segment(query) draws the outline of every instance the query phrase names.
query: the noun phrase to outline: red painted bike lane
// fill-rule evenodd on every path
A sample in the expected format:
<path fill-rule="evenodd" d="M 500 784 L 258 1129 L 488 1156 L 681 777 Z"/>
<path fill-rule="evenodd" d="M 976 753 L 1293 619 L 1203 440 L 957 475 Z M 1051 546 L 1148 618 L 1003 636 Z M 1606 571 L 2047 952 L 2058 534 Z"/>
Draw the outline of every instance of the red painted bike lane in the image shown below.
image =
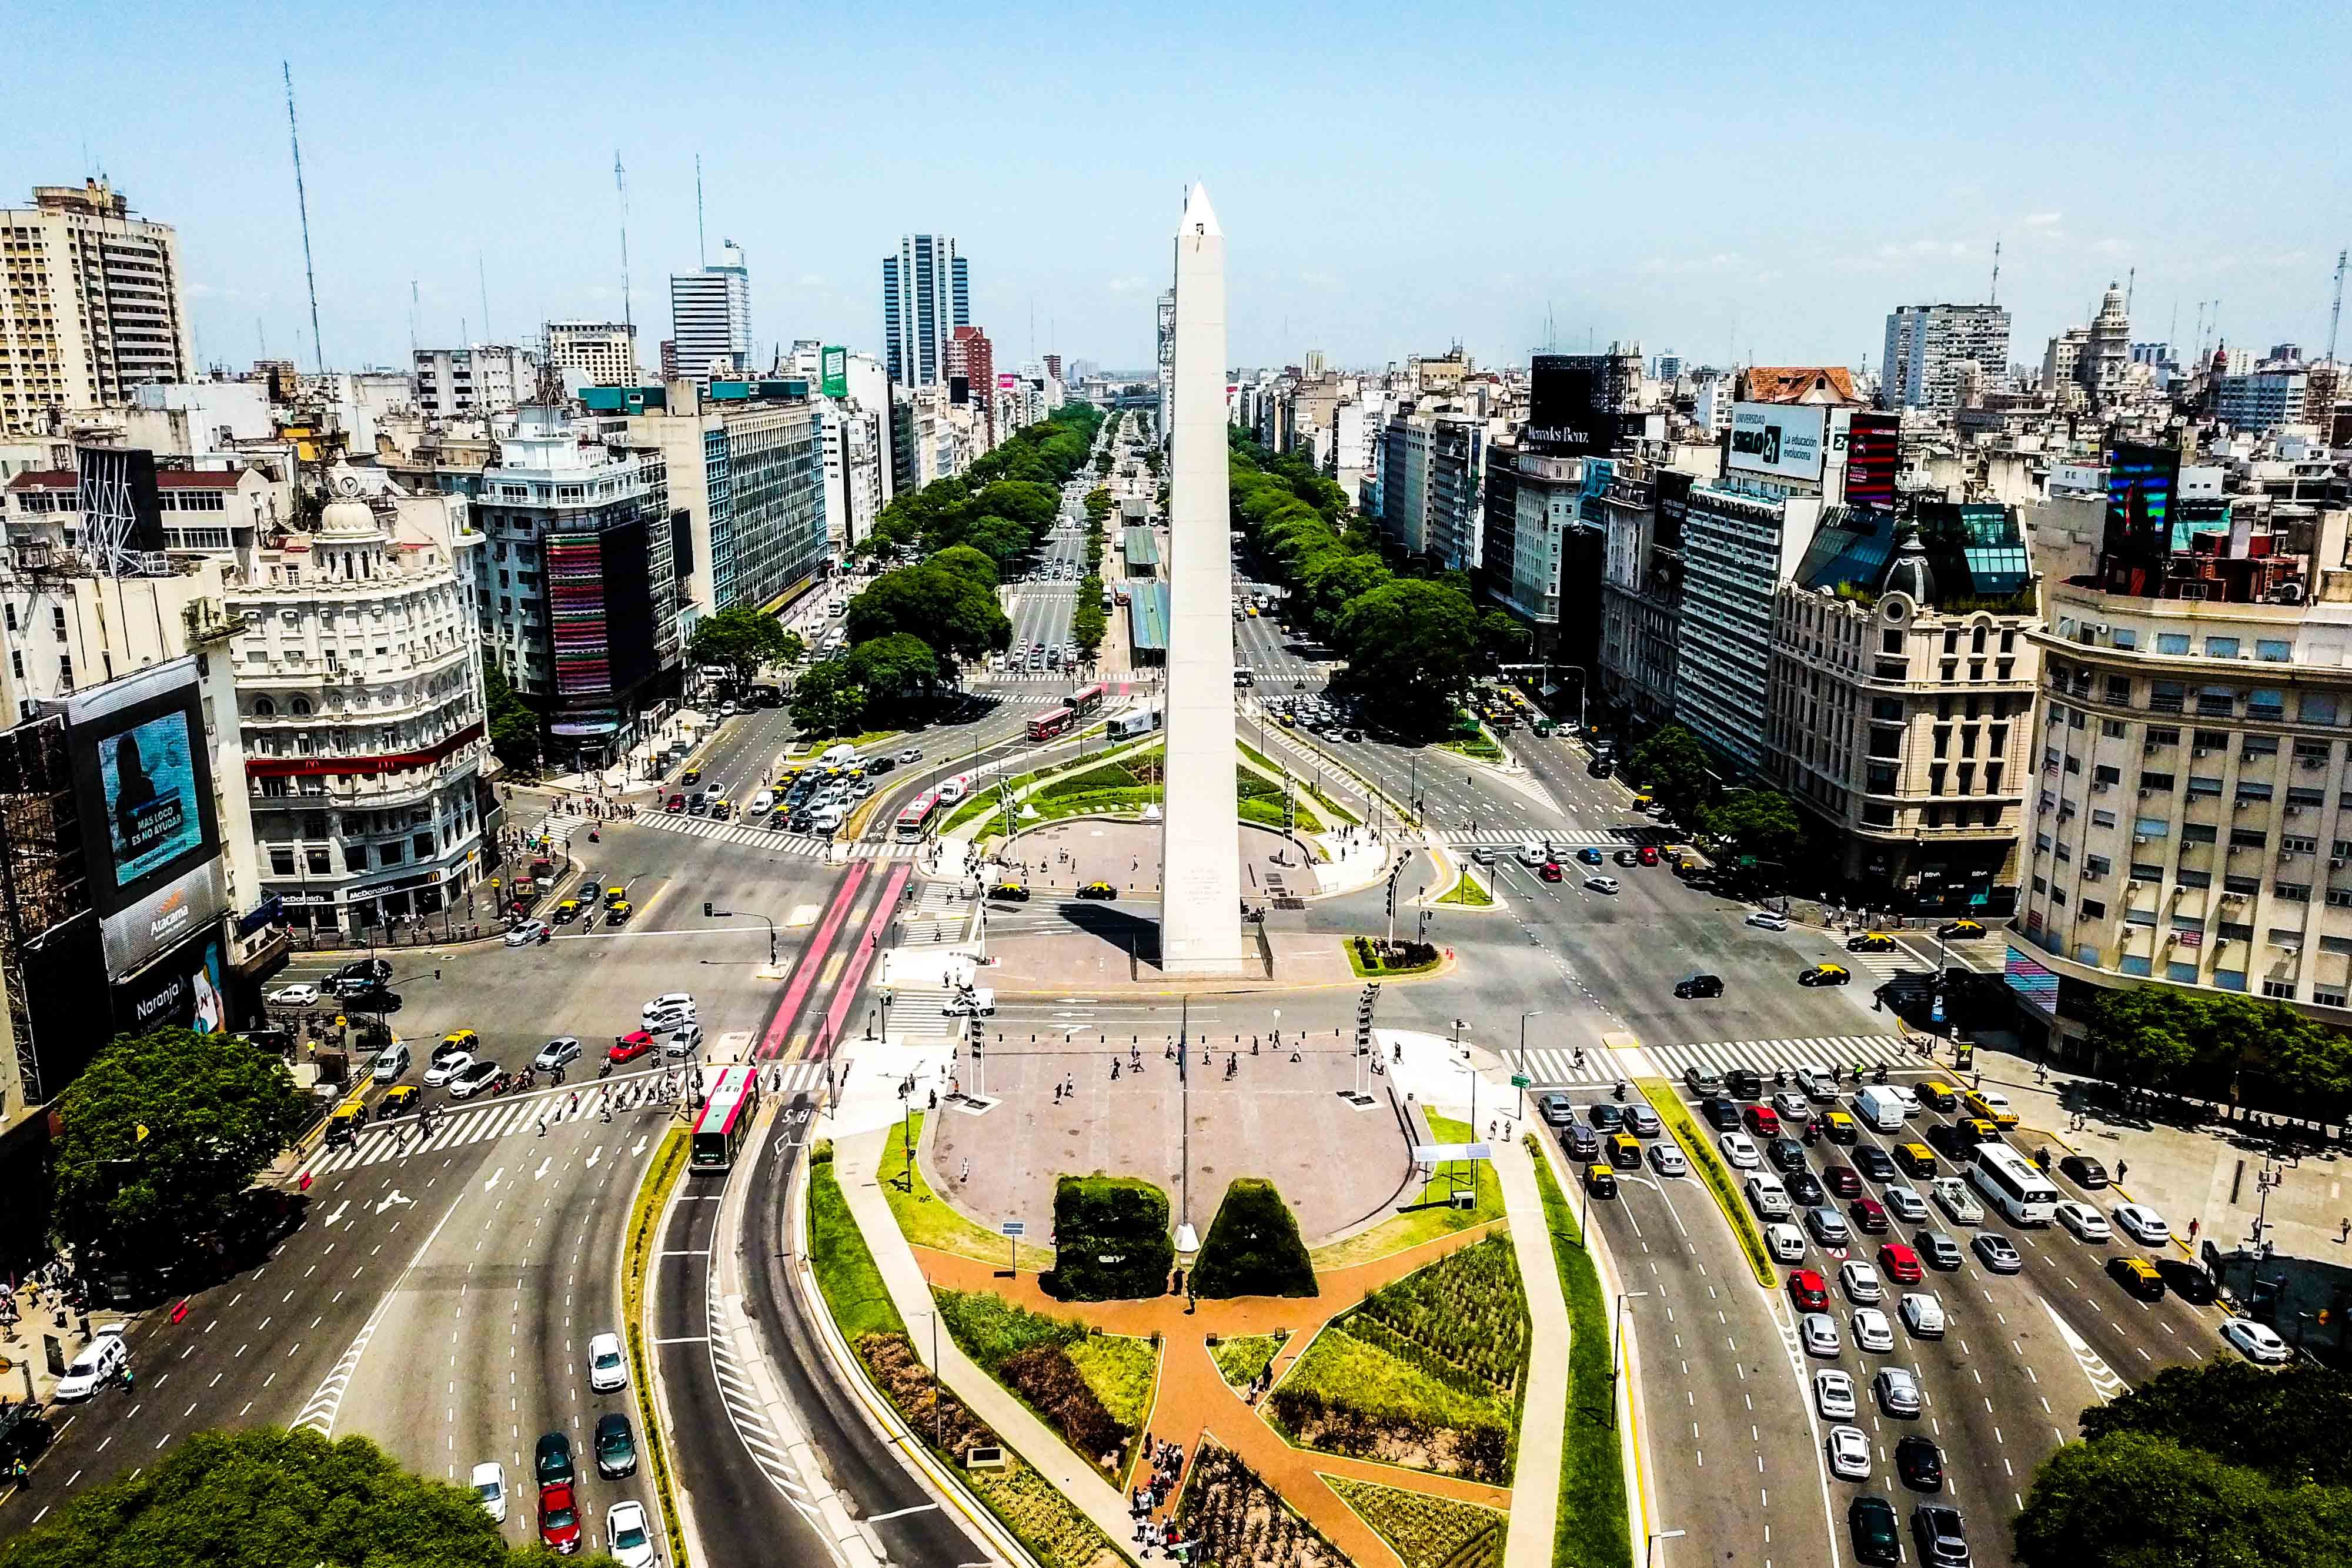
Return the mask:
<path fill-rule="evenodd" d="M 773 1059 L 782 1054 L 798 1013 L 826 959 L 833 943 L 873 862 L 861 861 L 853 862 L 813 939 L 801 954 L 786 990 L 754 1055 L 756 1059 Z"/>
<path fill-rule="evenodd" d="M 903 862 L 893 869 L 884 886 L 882 895 L 867 925 L 864 940 L 856 944 L 834 994 L 824 1029 L 811 1051 L 812 1058 L 830 1057 L 840 1038 L 844 1025 L 878 948 L 879 938 L 895 915 L 901 895 L 914 868 Z"/>

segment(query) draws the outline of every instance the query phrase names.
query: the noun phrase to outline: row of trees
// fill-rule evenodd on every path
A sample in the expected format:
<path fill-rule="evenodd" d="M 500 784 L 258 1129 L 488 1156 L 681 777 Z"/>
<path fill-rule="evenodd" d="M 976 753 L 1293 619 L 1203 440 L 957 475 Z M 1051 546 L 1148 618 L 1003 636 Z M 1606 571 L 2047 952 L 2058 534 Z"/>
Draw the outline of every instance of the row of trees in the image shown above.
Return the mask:
<path fill-rule="evenodd" d="M 1672 819 L 1695 833 L 1702 833 L 1727 844 L 1736 855 L 1750 858 L 1759 866 L 1794 867 L 1803 851 L 1803 828 L 1794 804 L 1780 791 L 1759 788 L 1726 791 L 1704 747 L 1687 728 L 1668 725 L 1633 749 L 1627 758 L 1628 773 L 1659 801 Z"/>
<path fill-rule="evenodd" d="M 2194 1093 L 2218 1100 L 2231 1098 L 2242 1077 L 2254 1077 L 2259 1086 L 2244 1098 L 2309 1117 L 2326 1117 L 2352 1093 L 2352 1039 L 2310 1019 L 2285 1003 L 2242 995 L 2150 985 L 2130 989 L 2102 989 L 2094 1006 L 2088 1038 L 2098 1072 L 2141 1087 Z"/>

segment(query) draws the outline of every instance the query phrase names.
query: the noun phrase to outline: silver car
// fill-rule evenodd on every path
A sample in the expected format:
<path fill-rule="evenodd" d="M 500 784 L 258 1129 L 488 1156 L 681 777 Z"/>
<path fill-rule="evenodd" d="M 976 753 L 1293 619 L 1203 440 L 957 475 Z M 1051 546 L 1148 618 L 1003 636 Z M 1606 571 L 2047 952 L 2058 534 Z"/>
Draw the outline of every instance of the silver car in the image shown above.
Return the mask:
<path fill-rule="evenodd" d="M 1799 1333 L 1801 1345 L 1807 1354 L 1826 1357 L 1834 1357 L 1840 1354 L 1840 1332 L 1834 1319 L 1823 1312 L 1807 1312 L 1799 1319 Z"/>
<path fill-rule="evenodd" d="M 1882 1410 L 1890 1416 L 1916 1417 L 1922 1412 L 1923 1401 L 1919 1387 L 1912 1374 L 1905 1368 L 1883 1367 L 1873 1379 L 1873 1391 Z"/>

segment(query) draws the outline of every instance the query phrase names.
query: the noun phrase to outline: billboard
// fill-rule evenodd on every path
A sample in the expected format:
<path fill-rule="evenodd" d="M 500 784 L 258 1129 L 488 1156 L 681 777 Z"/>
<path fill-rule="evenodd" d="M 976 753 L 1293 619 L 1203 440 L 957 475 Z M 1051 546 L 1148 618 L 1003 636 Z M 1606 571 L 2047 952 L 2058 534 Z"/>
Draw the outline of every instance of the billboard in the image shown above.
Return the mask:
<path fill-rule="evenodd" d="M 820 395 L 834 398 L 843 398 L 847 396 L 846 375 L 846 348 L 838 346 L 825 346 L 821 349 L 820 362 Z"/>
<path fill-rule="evenodd" d="M 109 974 L 127 974 L 191 932 L 215 927 L 225 906 L 215 804 L 193 656 L 160 664 L 76 694 L 65 701 L 68 753 L 82 823 L 92 902 L 99 913 Z"/>
<path fill-rule="evenodd" d="M 965 375 L 950 375 L 948 382 L 950 392 L 950 402 L 954 405 L 964 405 L 970 402 L 970 381 Z"/>
<path fill-rule="evenodd" d="M 1895 504 L 1895 474 L 1899 462 L 1899 415 L 1853 410 L 1846 439 L 1844 499 L 1848 505 L 1867 505 L 1892 508 Z"/>
<path fill-rule="evenodd" d="M 1528 423 L 1521 436 L 1524 446 L 1549 455 L 1578 455 L 1611 450 L 1615 434 L 1614 422 L 1603 410 L 1603 382 L 1592 356 L 1537 355 L 1531 360 Z"/>
<path fill-rule="evenodd" d="M 2103 541 L 2103 573 L 2111 591 L 2137 594 L 2149 591 L 2160 572 L 2170 545 L 2171 513 L 2181 458 L 2178 448 L 2125 442 L 2110 450 L 2107 465 L 2107 502 Z"/>
<path fill-rule="evenodd" d="M 1821 405 L 1764 403 L 1743 402 L 1735 403 L 1728 461 L 1729 469 L 1774 478 L 1807 482 L 1820 482 L 1824 469 L 1828 409 Z"/>
<path fill-rule="evenodd" d="M 153 454 L 145 449 L 76 446 L 75 455 L 80 503 L 89 540 L 94 546 L 151 553 L 163 552 L 165 545 Z"/>
<path fill-rule="evenodd" d="M 166 1028 L 186 1028 L 204 1034 L 227 1028 L 226 972 L 222 935 L 216 927 L 190 937 L 138 973 L 114 982 L 110 988 L 114 1027 L 117 1033 L 142 1034 Z"/>

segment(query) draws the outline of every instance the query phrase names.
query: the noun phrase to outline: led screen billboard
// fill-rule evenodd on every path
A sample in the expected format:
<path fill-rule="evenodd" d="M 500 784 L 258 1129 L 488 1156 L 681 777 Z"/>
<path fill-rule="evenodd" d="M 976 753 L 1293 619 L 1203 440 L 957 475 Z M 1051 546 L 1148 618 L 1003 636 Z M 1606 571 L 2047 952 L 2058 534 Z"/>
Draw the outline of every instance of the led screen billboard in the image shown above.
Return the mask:
<path fill-rule="evenodd" d="M 200 1033 L 215 1032 L 227 1027 L 226 973 L 223 939 L 217 927 L 193 936 L 135 975 L 115 981 L 110 988 L 114 1027 L 118 1033 L 142 1034 L 166 1028 L 186 1028 Z"/>
<path fill-rule="evenodd" d="M 1766 403 L 1741 402 L 1735 403 L 1727 465 L 1733 470 L 1780 479 L 1818 483 L 1824 470 L 1828 408 L 1821 405 Z"/>
<path fill-rule="evenodd" d="M 1899 459 L 1899 416 L 1857 410 L 1852 415 L 1846 442 L 1844 498 L 1847 504 L 1892 507 L 1895 504 L 1895 475 Z"/>
<path fill-rule="evenodd" d="M 820 395 L 834 398 L 842 398 L 847 396 L 846 375 L 846 348 L 838 346 L 824 346 L 820 354 Z"/>
<path fill-rule="evenodd" d="M 2107 504 L 2103 543 L 2103 571 L 2111 590 L 2130 593 L 2147 592 L 2159 574 L 2170 544 L 2171 516 L 2181 456 L 2175 447 L 2127 443 L 2116 445 L 2107 455 Z"/>
<path fill-rule="evenodd" d="M 1616 423 L 1602 405 L 1605 389 L 1593 357 L 1539 354 L 1531 359 L 1528 420 L 1521 439 L 1528 449 L 1550 455 L 1578 455 L 1611 450 Z"/>

